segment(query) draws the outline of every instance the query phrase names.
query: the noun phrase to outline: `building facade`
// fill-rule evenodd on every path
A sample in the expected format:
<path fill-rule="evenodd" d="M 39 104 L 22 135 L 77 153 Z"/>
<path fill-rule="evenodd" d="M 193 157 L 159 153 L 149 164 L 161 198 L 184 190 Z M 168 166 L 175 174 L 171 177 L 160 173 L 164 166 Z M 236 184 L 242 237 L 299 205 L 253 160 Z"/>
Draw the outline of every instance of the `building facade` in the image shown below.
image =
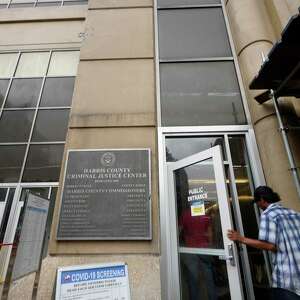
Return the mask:
<path fill-rule="evenodd" d="M 268 184 L 280 194 L 286 206 L 299 210 L 300 202 L 292 178 L 272 103 L 258 104 L 253 98 L 260 92 L 248 90 L 248 85 L 259 70 L 263 56 L 267 54 L 292 15 L 297 14 L 300 0 L 156 0 L 0 0 L 0 189 L 1 250 L 0 265 L 2 299 L 51 299 L 55 292 L 55 281 L 57 269 L 64 266 L 124 262 L 128 264 L 131 299 L 260 299 L 266 297 L 270 283 L 270 266 L 268 254 L 257 250 L 231 244 L 226 235 L 227 229 L 234 227 L 246 235 L 255 238 L 258 230 L 259 210 L 251 203 L 254 186 Z M 152 238 L 148 240 L 57 240 L 57 229 L 68 150 L 113 149 L 142 149 L 151 151 L 151 226 Z M 13 270 L 20 243 L 25 203 L 29 192 L 49 200 L 49 210 L 39 271 L 14 279 Z M 300 107 L 297 99 L 289 98 L 280 102 L 286 125 L 297 123 L 300 115 Z M 299 163 L 299 135 L 293 130 L 289 135 L 295 161 Z"/>

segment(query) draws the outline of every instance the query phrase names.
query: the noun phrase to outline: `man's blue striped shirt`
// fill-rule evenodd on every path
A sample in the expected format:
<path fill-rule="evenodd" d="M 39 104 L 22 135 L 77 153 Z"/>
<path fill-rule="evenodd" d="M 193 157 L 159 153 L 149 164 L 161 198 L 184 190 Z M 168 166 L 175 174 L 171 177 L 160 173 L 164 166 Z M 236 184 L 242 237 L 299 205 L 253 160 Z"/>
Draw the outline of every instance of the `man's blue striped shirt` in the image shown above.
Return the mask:
<path fill-rule="evenodd" d="M 259 240 L 265 241 L 276 245 L 277 250 L 276 253 L 272 253 L 272 261 L 273 265 L 272 282 L 273 287 L 283 288 L 294 292 L 300 295 L 300 213 L 290 209 L 282 207 L 279 203 L 274 203 L 269 205 L 267 209 L 262 213 L 261 217 L 259 233 Z"/>

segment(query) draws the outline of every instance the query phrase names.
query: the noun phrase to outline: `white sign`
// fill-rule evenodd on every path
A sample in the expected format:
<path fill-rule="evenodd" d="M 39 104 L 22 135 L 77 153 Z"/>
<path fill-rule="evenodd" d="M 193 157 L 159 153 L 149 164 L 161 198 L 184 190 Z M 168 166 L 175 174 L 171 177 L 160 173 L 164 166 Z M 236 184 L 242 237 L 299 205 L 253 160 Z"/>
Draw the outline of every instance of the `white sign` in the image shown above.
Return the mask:
<path fill-rule="evenodd" d="M 127 264 L 121 263 L 115 263 L 111 264 L 89 265 L 66 267 L 57 270 L 56 300 L 69 300 L 73 299 L 80 300 L 90 300 L 94 299 L 101 300 L 130 300 L 130 293 L 128 275 L 128 269 Z"/>
<path fill-rule="evenodd" d="M 24 215 L 20 238 L 18 245 L 17 253 L 12 276 L 13 280 L 15 280 L 25 275 L 38 270 L 39 268 L 42 248 L 45 230 L 48 213 L 49 201 L 38 196 L 32 194 L 28 194 Z"/>

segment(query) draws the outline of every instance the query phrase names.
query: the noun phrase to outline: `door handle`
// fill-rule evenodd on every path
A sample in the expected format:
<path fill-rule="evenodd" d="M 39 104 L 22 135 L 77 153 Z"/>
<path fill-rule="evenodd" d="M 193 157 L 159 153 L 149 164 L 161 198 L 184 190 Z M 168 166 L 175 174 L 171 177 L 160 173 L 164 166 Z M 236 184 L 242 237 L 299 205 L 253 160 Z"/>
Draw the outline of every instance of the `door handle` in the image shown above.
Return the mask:
<path fill-rule="evenodd" d="M 220 256 L 219 257 L 220 260 L 224 260 L 229 261 L 231 266 L 235 266 L 236 264 L 234 255 L 233 244 L 229 244 L 228 246 L 227 244 L 228 251 L 228 255 L 224 255 Z"/>

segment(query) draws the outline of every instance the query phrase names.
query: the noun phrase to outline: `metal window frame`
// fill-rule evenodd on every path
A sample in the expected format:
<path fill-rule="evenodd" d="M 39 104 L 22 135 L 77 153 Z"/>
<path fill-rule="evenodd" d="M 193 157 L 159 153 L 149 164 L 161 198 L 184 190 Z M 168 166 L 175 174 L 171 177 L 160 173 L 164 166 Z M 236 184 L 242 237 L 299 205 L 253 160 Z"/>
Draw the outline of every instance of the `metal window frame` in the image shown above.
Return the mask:
<path fill-rule="evenodd" d="M 161 105 L 160 76 L 160 63 L 173 62 L 199 62 L 222 61 L 233 61 L 234 66 L 235 68 L 236 76 L 241 96 L 244 111 L 247 123 L 250 125 L 252 124 L 251 117 L 247 101 L 245 89 L 244 87 L 240 69 L 233 39 L 231 32 L 229 21 L 224 0 L 221 0 L 221 4 L 213 5 L 215 4 L 208 5 L 190 6 L 186 5 L 178 6 L 170 8 L 163 8 L 164 9 L 172 9 L 179 8 L 177 9 L 205 8 L 213 8 L 217 7 L 222 9 L 227 34 L 232 54 L 232 56 L 226 57 L 199 58 L 199 60 L 195 58 L 191 59 L 169 60 L 166 59 L 160 60 L 159 55 L 159 45 L 158 36 L 159 32 L 158 25 L 158 12 L 161 8 L 158 6 L 157 1 L 159 0 L 154 0 L 154 30 L 155 38 L 154 36 L 155 54 L 155 69 L 156 81 L 157 101 L 156 105 L 157 109 L 157 126 L 162 127 Z"/>
<path fill-rule="evenodd" d="M 68 6 L 63 4 L 68 2 L 70 1 L 61 0 L 57 0 L 53 1 L 49 0 L 49 3 L 59 3 L 56 5 L 48 5 L 49 6 L 61 7 Z M 32 7 L 40 7 L 37 5 L 39 2 L 40 1 L 38 0 L 28 0 L 28 2 L 24 2 L 23 4 L 32 4 L 32 6 L 25 6 L 23 7 L 20 5 L 20 8 Z M 8 0 L 8 2 L 6 6 L 6 8 L 18 8 L 18 6 L 12 7 L 13 4 L 16 4 L 12 1 L 14 0 Z M 79 3 L 76 5 L 86 5 L 88 4 L 88 0 L 86 0 L 86 3 L 84 3 L 84 1 L 77 0 L 73 0 L 75 4 L 77 2 Z M 45 6 L 39 6 L 42 7 L 46 7 L 48 6 L 46 4 Z M 46 2 L 40 2 L 41 3 L 48 3 Z M 21 4 L 23 3 L 19 3 Z"/>
<path fill-rule="evenodd" d="M 0 119 L 4 111 L 23 111 L 30 110 L 34 111 L 32 122 L 30 129 L 28 138 L 26 142 L 4 142 L 0 143 L 0 146 L 7 146 L 22 145 L 26 146 L 20 173 L 18 183 L 22 182 L 22 179 L 24 172 L 28 156 L 30 145 L 54 145 L 65 144 L 65 140 L 61 141 L 49 141 L 33 142 L 32 139 L 33 132 L 36 124 L 37 115 L 40 110 L 70 110 L 72 106 L 63 106 L 59 107 L 55 106 L 51 107 L 40 107 L 41 100 L 44 89 L 45 83 L 48 78 L 76 78 L 76 75 L 72 76 L 68 75 L 69 76 L 48 76 L 48 71 L 50 66 L 53 53 L 58 52 L 70 52 L 75 51 L 79 52 L 81 50 L 77 47 L 73 47 L 69 48 L 65 48 L 59 49 L 60 48 L 46 49 L 37 49 L 29 50 L 31 49 L 15 51 L 1 51 L 0 54 L 5 53 L 17 53 L 17 58 L 14 66 L 14 70 L 12 76 L 8 78 L 3 78 L 9 81 L 3 102 L 0 108 Z M 32 107 L 20 108 L 4 108 L 11 88 L 12 83 L 14 79 L 30 79 L 32 78 L 41 78 L 42 81 L 36 105 Z M 44 76 L 34 77 L 31 76 L 27 77 L 22 77 L 16 76 L 17 69 L 20 61 L 21 55 L 24 53 L 36 53 L 39 52 L 44 52 L 49 54 L 46 70 Z"/>

